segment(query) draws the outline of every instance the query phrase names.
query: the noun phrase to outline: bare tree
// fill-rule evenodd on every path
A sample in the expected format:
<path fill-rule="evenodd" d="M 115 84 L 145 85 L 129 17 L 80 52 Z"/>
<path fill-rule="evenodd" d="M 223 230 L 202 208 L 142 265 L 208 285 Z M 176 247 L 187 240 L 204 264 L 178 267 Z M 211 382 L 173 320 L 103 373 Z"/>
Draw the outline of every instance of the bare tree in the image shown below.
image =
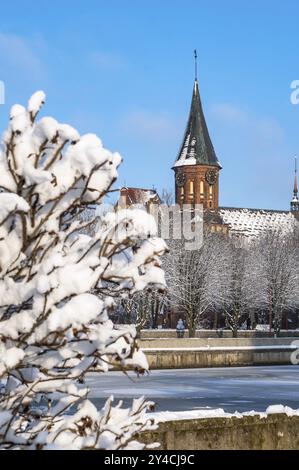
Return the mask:
<path fill-rule="evenodd" d="M 83 385 L 85 374 L 90 370 L 106 371 L 116 362 L 126 369 L 133 368 L 141 372 L 147 369 L 147 360 L 135 343 L 136 328 L 115 329 L 108 316 L 115 306 L 114 297 L 124 290 L 132 294 L 148 286 L 164 284 L 164 275 L 160 267 L 159 257 L 165 250 L 165 243 L 156 236 L 156 227 L 153 217 L 140 210 L 125 210 L 109 213 L 100 218 L 92 238 L 83 232 L 94 220 L 83 221 L 79 216 L 88 205 L 101 203 L 117 176 L 117 168 L 121 161 L 120 155 L 106 150 L 96 136 L 88 134 L 80 137 L 76 130 L 51 118 L 44 118 L 37 122 L 36 117 L 46 97 L 39 91 L 29 101 L 27 109 L 19 105 L 13 107 L 0 151 L 0 341 L 0 449 L 46 449 L 143 448 L 133 439 L 136 433 L 150 427 L 150 420 L 143 418 L 148 404 L 142 400 L 135 400 L 132 409 L 121 409 L 109 400 L 100 411 L 87 399 L 88 389 Z M 67 413 L 72 406 L 73 414 Z"/>
<path fill-rule="evenodd" d="M 201 248 L 197 250 L 186 250 L 182 241 L 173 241 L 169 244 L 170 252 L 165 258 L 163 265 L 165 270 L 170 300 L 170 305 L 185 315 L 189 332 L 189 337 L 194 337 L 197 326 L 199 321 L 208 310 L 213 308 L 215 304 L 215 293 L 217 289 L 217 284 L 219 280 L 218 274 L 219 258 L 221 254 L 221 245 L 218 241 L 220 237 L 212 234 L 206 234 L 204 242 Z"/>
<path fill-rule="evenodd" d="M 253 280 L 255 272 L 252 268 L 250 252 L 240 245 L 237 240 L 226 239 L 222 239 L 222 248 L 218 260 L 218 268 L 215 295 L 216 308 L 219 308 L 225 315 L 226 324 L 232 331 L 233 337 L 237 337 L 238 331 L 241 326 L 249 317 L 250 311 L 256 304 L 256 300 L 257 294 Z"/>
<path fill-rule="evenodd" d="M 286 234 L 280 231 L 277 232 L 269 231 L 261 237 L 255 248 L 256 263 L 260 266 L 260 271 L 258 280 L 260 289 L 263 294 L 263 302 L 269 314 L 269 318 L 270 330 L 273 326 L 275 336 L 279 335 L 282 324 L 282 316 L 284 311 L 290 311 L 298 307 L 299 277 L 299 259 L 298 242 L 296 234 Z"/>
<path fill-rule="evenodd" d="M 124 323 L 135 323 L 137 334 L 139 338 L 141 329 L 145 327 L 152 328 L 157 328 L 160 320 L 163 319 L 168 302 L 167 293 L 158 289 L 153 288 L 138 292 L 129 297 L 121 299 L 118 306 L 118 313 L 120 321 Z"/>
<path fill-rule="evenodd" d="M 173 205 L 174 201 L 174 199 L 173 192 L 165 188 L 162 189 L 161 198 L 161 202 L 166 205 L 169 206 Z"/>

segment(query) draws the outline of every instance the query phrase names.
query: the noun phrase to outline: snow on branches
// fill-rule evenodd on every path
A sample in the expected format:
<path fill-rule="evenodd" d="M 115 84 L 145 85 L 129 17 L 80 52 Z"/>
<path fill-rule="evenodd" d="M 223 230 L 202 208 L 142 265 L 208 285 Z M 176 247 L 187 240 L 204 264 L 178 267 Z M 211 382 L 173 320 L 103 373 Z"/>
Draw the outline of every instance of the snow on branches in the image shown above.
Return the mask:
<path fill-rule="evenodd" d="M 143 446 L 134 440 L 135 434 L 151 426 L 151 422 L 143 417 L 149 404 L 141 400 L 134 401 L 132 409 L 123 409 L 109 400 L 99 412 L 87 398 L 88 391 L 84 386 L 84 375 L 90 370 L 107 371 L 113 363 L 142 372 L 147 368 L 147 361 L 135 342 L 135 328 L 115 329 L 108 315 L 114 306 L 113 295 L 125 291 L 130 294 L 152 285 L 165 285 L 164 276 L 159 259 L 166 249 L 165 243 L 156 236 L 156 227 L 153 218 L 141 210 L 122 210 L 98 218 L 94 235 L 88 237 L 88 225 L 95 223 L 80 216 L 89 204 L 100 204 L 116 179 L 121 156 L 104 148 L 100 139 L 92 134 L 81 136 L 71 126 L 59 123 L 51 117 L 44 117 L 37 123 L 36 118 L 45 100 L 44 92 L 38 92 L 30 98 L 27 109 L 19 105 L 12 106 L 8 128 L 4 134 L 0 152 L 0 436 L 0 448 L 52 449 L 57 448 L 87 449 L 98 448 L 139 448 Z"/>

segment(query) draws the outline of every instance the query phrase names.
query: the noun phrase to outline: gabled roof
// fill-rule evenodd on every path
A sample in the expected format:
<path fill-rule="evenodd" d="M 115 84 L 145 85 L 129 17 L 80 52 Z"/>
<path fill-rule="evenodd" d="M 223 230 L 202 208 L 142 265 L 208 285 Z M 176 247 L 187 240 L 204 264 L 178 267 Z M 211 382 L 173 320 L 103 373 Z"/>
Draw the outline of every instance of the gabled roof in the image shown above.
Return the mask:
<path fill-rule="evenodd" d="M 191 106 L 190 112 L 186 129 L 181 147 L 176 161 L 174 167 L 189 165 L 201 164 L 215 166 L 221 169 L 221 166 L 218 160 L 210 138 L 203 111 L 199 92 L 198 81 L 195 80 L 193 91 Z"/>

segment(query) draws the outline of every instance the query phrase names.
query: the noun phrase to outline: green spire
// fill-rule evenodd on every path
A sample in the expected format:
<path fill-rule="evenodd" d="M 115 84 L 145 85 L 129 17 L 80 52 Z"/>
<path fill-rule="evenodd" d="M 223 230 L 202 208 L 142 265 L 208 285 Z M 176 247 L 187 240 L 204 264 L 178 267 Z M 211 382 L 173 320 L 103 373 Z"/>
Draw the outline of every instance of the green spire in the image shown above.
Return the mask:
<path fill-rule="evenodd" d="M 218 160 L 211 141 L 205 119 L 200 98 L 199 89 L 197 78 L 197 55 L 195 49 L 194 53 L 195 61 L 195 79 L 190 112 L 186 129 L 181 147 L 174 167 L 183 165 L 200 164 L 215 166 L 221 169 L 221 166 Z"/>

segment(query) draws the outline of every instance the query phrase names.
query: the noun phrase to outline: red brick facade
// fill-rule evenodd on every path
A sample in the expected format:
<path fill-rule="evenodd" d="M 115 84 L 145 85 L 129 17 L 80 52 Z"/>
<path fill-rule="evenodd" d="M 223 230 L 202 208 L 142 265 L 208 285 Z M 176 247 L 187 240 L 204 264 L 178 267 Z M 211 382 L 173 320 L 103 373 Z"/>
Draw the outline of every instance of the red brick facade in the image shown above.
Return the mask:
<path fill-rule="evenodd" d="M 199 165 L 188 165 L 176 167 L 174 168 L 175 174 L 175 187 L 176 203 L 181 205 L 184 204 L 203 204 L 203 208 L 209 210 L 217 210 L 219 206 L 219 168 L 214 166 L 198 164 Z M 211 172 L 216 175 L 214 184 L 210 184 L 207 180 L 207 172 Z"/>

